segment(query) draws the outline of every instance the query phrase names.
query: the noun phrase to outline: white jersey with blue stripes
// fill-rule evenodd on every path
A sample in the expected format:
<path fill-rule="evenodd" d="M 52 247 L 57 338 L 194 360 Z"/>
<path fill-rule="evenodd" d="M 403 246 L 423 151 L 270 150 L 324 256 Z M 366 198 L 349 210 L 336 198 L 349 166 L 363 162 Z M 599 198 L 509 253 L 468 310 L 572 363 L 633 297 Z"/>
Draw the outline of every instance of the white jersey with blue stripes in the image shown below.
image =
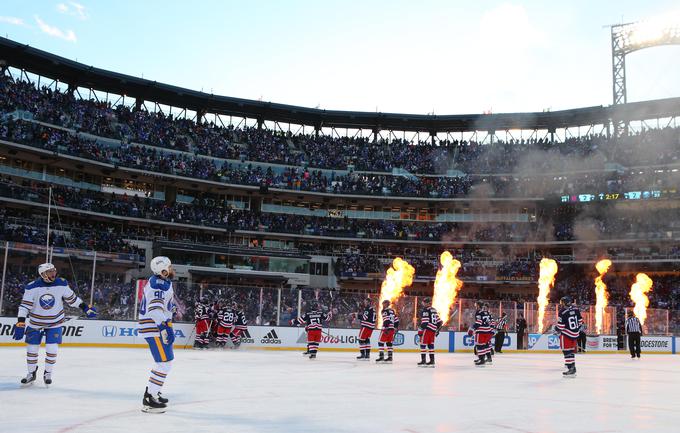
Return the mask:
<path fill-rule="evenodd" d="M 171 281 L 155 275 L 149 279 L 144 288 L 140 306 L 138 326 L 138 335 L 144 338 L 159 337 L 160 335 L 158 326 L 162 323 L 172 319 L 174 304 L 174 293 Z"/>
<path fill-rule="evenodd" d="M 83 301 L 77 296 L 69 286 L 68 281 L 62 278 L 57 278 L 52 282 L 47 282 L 40 278 L 26 285 L 23 297 L 18 309 L 18 317 L 27 317 L 27 326 L 36 329 L 52 328 L 59 327 L 65 321 L 64 306 L 64 302 L 74 307 L 79 307 Z"/>

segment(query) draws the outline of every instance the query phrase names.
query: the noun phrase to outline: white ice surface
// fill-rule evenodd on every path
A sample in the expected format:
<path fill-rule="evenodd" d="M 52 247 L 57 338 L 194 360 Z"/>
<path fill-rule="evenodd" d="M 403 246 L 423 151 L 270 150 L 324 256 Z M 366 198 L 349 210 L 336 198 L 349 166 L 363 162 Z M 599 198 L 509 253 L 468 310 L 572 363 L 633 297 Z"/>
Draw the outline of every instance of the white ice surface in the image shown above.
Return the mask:
<path fill-rule="evenodd" d="M 17 380 L 25 375 L 24 348 L 0 348 L 0 433 L 121 432 L 125 433 L 222 432 L 404 432 L 417 433 L 434 432 L 563 432 L 567 433 L 642 432 L 680 432 L 680 358 L 667 355 L 648 355 L 637 361 L 623 355 L 577 355 L 578 378 L 562 379 L 563 365 L 561 355 L 529 354 L 497 354 L 493 367 L 474 368 L 471 354 L 437 354 L 437 369 L 417 369 L 418 354 L 397 352 L 393 366 L 354 361 L 355 353 L 321 353 L 316 361 L 307 360 L 297 352 L 231 351 L 224 352 L 177 350 L 175 363 L 164 388 L 164 395 L 171 399 L 168 411 L 160 416 L 140 412 L 142 395 L 152 363 L 148 351 L 141 349 L 77 348 L 61 347 L 52 386 L 47 390 L 40 379 L 32 388 L 20 389 Z M 44 352 L 41 348 L 40 374 L 42 370 Z"/>

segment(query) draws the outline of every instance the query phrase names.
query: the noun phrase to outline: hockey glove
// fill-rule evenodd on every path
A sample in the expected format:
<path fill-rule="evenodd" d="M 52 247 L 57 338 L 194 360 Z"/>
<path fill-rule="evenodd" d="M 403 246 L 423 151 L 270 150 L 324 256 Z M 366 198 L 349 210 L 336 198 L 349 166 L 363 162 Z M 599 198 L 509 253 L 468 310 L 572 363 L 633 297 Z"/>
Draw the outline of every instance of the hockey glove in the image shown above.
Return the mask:
<path fill-rule="evenodd" d="M 472 329 L 468 329 L 467 334 L 469 336 L 473 336 L 474 334 L 474 330 Z"/>
<path fill-rule="evenodd" d="M 552 334 L 556 336 L 558 336 L 562 333 L 561 332 L 558 328 L 557 325 L 555 325 L 552 330 Z"/>
<path fill-rule="evenodd" d="M 84 302 L 80 303 L 80 307 L 83 311 L 88 319 L 92 319 L 96 317 L 97 316 L 97 312 L 95 308 L 93 306 L 89 305 Z"/>
<path fill-rule="evenodd" d="M 21 340 L 24 338 L 25 330 L 25 319 L 23 318 L 19 318 L 14 328 L 13 339 L 16 340 Z"/>
<path fill-rule="evenodd" d="M 168 321 L 162 323 L 158 326 L 160 331 L 161 339 L 165 345 L 172 345 L 175 340 L 175 336 L 172 324 L 172 322 L 168 320 Z"/>

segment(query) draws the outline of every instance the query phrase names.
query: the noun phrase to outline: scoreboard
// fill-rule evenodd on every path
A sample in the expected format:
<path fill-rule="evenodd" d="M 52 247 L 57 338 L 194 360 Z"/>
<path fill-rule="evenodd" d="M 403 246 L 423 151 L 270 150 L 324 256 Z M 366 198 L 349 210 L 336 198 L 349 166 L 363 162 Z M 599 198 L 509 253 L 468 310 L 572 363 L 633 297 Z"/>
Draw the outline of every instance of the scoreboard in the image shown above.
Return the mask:
<path fill-rule="evenodd" d="M 598 201 L 620 201 L 666 199 L 677 197 L 677 190 L 644 190 L 642 191 L 634 191 L 611 193 L 612 192 L 604 193 L 586 193 L 559 196 L 562 203 L 584 203 Z"/>

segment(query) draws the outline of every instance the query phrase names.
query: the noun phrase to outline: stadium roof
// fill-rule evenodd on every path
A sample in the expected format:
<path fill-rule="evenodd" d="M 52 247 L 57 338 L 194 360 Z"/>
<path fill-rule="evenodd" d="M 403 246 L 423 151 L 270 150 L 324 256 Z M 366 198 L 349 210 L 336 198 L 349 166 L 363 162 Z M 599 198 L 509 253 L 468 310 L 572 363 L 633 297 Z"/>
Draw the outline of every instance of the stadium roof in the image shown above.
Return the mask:
<path fill-rule="evenodd" d="M 327 110 L 237 98 L 210 94 L 93 67 L 0 37 L 0 60 L 9 66 L 21 69 L 77 87 L 83 87 L 200 112 L 311 126 L 379 130 L 438 132 L 481 131 L 499 131 L 513 129 L 541 129 L 554 130 L 563 128 L 608 123 L 612 116 L 625 120 L 640 120 L 680 115 L 680 97 L 608 107 L 598 106 L 548 112 L 488 114 L 431 115 Z"/>

